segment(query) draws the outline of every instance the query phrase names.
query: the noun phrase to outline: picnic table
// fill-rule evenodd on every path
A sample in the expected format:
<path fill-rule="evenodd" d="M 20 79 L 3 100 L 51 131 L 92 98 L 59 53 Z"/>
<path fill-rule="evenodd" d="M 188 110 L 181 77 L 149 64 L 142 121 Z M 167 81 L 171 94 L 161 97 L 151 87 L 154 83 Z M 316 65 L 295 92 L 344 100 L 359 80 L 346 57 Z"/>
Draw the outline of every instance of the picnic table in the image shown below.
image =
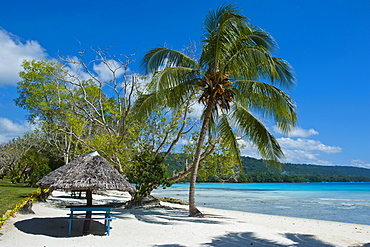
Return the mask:
<path fill-rule="evenodd" d="M 70 236 L 72 231 L 73 221 L 78 220 L 104 220 L 104 224 L 105 232 L 106 230 L 108 237 L 110 234 L 110 225 L 111 221 L 117 219 L 113 217 L 111 217 L 111 209 L 114 207 L 108 206 L 67 206 L 70 210 L 69 218 L 65 219 L 69 222 L 68 232 L 68 236 Z M 86 214 L 76 213 L 77 212 L 83 212 L 81 211 L 90 212 L 91 212 L 91 216 L 90 218 L 84 217 L 78 217 Z M 93 215 L 100 215 L 100 217 L 93 217 Z"/>

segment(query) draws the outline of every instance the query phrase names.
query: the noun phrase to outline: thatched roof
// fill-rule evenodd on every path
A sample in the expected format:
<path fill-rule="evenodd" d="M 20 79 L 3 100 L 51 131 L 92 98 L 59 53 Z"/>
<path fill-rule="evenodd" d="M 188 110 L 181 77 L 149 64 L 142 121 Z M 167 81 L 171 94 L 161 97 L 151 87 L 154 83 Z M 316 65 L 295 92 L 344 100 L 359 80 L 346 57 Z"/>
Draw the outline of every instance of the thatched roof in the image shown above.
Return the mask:
<path fill-rule="evenodd" d="M 73 190 L 95 190 L 99 189 L 106 190 L 118 190 L 132 192 L 136 192 L 135 187 L 128 182 L 107 160 L 102 157 L 96 152 L 86 155 L 84 155 L 53 171 L 44 177 L 36 183 L 37 186 L 43 188 Z"/>

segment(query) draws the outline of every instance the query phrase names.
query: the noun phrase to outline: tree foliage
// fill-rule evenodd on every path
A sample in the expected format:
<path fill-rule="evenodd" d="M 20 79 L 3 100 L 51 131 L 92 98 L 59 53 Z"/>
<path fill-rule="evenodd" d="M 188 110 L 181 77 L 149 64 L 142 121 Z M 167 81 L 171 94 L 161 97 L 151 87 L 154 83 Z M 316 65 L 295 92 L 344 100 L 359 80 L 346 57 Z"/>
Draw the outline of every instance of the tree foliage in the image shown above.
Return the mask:
<path fill-rule="evenodd" d="M 19 137 L 0 146 L 0 177 L 3 178 L 7 176 L 11 178 L 12 182 L 17 183 L 27 183 L 33 187 L 37 181 L 50 172 L 54 164 L 58 163 L 51 154 L 52 154 L 52 148 L 46 144 L 44 140 L 41 139 L 41 135 L 35 132 L 36 133 L 26 133 L 23 137 Z"/>
<path fill-rule="evenodd" d="M 163 158 L 158 155 L 145 151 L 137 155 L 136 155 L 131 163 L 129 171 L 126 173 L 128 180 L 132 183 L 136 184 L 137 192 L 132 201 L 140 201 L 144 197 L 150 195 L 151 191 L 156 188 L 160 185 L 169 186 L 171 185 L 166 174 L 166 167 L 163 162 Z"/>
<path fill-rule="evenodd" d="M 106 50 L 92 50 L 96 58 L 88 62 L 85 61 L 85 52 L 81 52 L 78 58 L 60 58 L 59 62 L 45 60 L 39 61 L 23 61 L 23 71 L 19 74 L 23 81 L 18 83 L 18 97 L 15 101 L 17 105 L 27 110 L 29 121 L 37 124 L 39 129 L 49 146 L 53 148 L 57 156 L 67 163 L 75 157 L 88 152 L 97 151 L 114 165 L 123 174 L 132 174 L 132 165 L 142 153 L 151 153 L 154 162 L 160 157 L 164 158 L 176 148 L 179 141 L 191 131 L 192 119 L 188 115 L 191 110 L 190 103 L 178 108 L 177 112 L 169 112 L 166 106 L 158 107 L 142 122 L 134 118 L 133 105 L 145 86 L 145 77 L 132 72 L 128 67 L 132 61 L 132 56 L 113 56 Z M 157 180 L 157 186 L 161 184 L 162 180 Z M 141 169 L 133 169 L 137 172 Z"/>

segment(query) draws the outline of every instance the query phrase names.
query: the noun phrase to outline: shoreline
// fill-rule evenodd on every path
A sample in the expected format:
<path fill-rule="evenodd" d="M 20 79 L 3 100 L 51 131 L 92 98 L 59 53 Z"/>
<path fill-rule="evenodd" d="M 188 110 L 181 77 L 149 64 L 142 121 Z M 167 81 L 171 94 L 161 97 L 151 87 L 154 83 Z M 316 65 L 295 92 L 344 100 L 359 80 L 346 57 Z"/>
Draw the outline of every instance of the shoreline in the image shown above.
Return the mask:
<path fill-rule="evenodd" d="M 17 217 L 9 219 L 6 226 L 0 232 L 0 245 L 5 247 L 24 246 L 45 246 L 49 247 L 78 246 L 172 246 L 180 247 L 185 246 L 247 246 L 252 244 L 257 246 L 363 246 L 370 243 L 370 225 L 365 225 L 269 215 L 243 212 L 239 211 L 199 207 L 199 210 L 205 214 L 205 218 L 188 217 L 187 206 L 169 203 L 161 202 L 164 208 L 130 209 L 113 208 L 112 213 L 118 219 L 111 222 L 111 236 L 106 236 L 102 230 L 102 224 L 97 221 L 92 221 L 91 234 L 82 236 L 82 224 L 74 224 L 71 237 L 67 236 L 68 223 L 64 219 L 69 211 L 65 208 L 58 208 L 50 201 L 45 203 L 39 202 L 34 204 L 33 210 L 36 214 L 28 215 L 17 214 Z M 115 196 L 102 195 L 98 199 L 109 197 L 115 200 Z M 60 201 L 66 200 L 66 196 L 57 198 Z"/>
<path fill-rule="evenodd" d="M 215 184 L 205 183 L 196 188 L 196 203 L 201 206 L 219 209 L 233 210 L 261 214 L 267 214 L 292 217 L 359 224 L 370 225 L 370 195 L 368 192 L 370 188 L 370 183 L 316 183 L 294 184 L 290 183 L 240 184 L 231 183 L 219 184 Z M 188 188 L 184 185 L 175 185 L 164 190 L 158 189 L 152 195 L 166 197 L 173 197 L 184 201 L 188 201 Z"/>

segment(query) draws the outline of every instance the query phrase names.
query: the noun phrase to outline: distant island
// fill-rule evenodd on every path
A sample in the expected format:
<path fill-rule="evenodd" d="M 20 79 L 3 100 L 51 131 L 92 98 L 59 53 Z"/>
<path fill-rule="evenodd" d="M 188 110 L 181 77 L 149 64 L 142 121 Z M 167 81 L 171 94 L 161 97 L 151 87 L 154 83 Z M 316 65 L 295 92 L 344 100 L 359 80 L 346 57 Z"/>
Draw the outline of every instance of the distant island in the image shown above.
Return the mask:
<path fill-rule="evenodd" d="M 327 166 L 307 164 L 302 164 L 282 163 L 282 169 L 280 170 L 267 168 L 263 160 L 242 156 L 242 162 L 244 171 L 243 173 L 239 172 L 232 175 L 212 175 L 206 178 L 199 178 L 198 182 L 249 182 L 261 183 L 278 182 L 291 183 L 300 182 L 370 182 L 370 169 L 347 166 Z M 171 155 L 166 161 L 168 174 L 172 174 L 176 171 L 180 171 L 185 168 L 186 160 L 184 156 L 180 154 L 181 155 Z M 182 181 L 186 182 L 187 178 Z"/>

